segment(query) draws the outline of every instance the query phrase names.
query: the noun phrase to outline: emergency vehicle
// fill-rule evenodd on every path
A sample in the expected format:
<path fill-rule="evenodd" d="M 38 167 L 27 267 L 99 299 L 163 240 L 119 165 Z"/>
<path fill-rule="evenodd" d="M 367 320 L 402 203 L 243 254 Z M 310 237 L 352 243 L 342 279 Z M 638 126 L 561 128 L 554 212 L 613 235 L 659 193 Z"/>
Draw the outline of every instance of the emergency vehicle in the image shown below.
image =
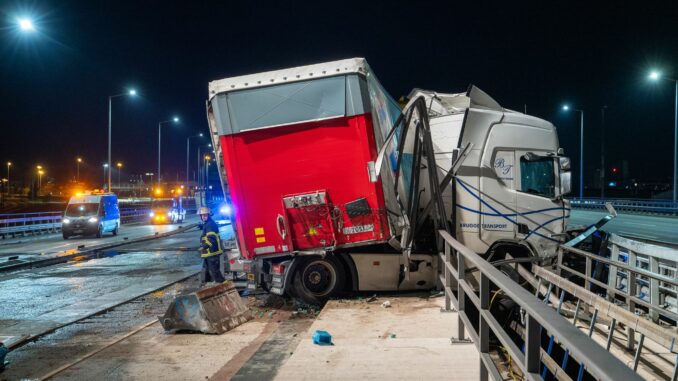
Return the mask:
<path fill-rule="evenodd" d="M 70 198 L 69 202 L 62 218 L 62 233 L 64 240 L 76 235 L 93 235 L 100 239 L 104 233 L 110 232 L 113 235 L 117 235 L 121 224 L 117 196 L 113 193 L 107 193 L 95 191 L 76 195 Z"/>

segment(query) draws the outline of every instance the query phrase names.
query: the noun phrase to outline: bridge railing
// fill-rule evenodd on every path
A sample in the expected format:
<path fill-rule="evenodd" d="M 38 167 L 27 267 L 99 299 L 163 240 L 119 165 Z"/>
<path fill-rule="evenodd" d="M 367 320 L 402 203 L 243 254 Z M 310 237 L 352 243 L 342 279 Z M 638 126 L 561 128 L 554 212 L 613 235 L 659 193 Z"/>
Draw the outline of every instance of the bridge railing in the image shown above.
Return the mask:
<path fill-rule="evenodd" d="M 605 210 L 605 203 L 609 202 L 617 211 L 621 212 L 656 215 L 678 215 L 678 203 L 675 203 L 671 200 L 641 199 L 612 199 L 590 198 L 574 198 L 570 200 L 572 208 L 578 209 Z"/>
<path fill-rule="evenodd" d="M 610 256 L 605 257 L 575 248 L 564 246 L 558 256 L 558 271 L 560 275 L 574 276 L 582 280 L 585 290 L 604 290 L 607 300 L 621 306 L 635 316 L 647 314 L 652 322 L 675 327 L 678 321 L 678 280 L 677 276 L 678 253 L 677 249 L 631 240 L 611 233 L 608 240 Z M 584 260 L 585 265 L 582 272 L 569 266 L 567 256 Z M 673 347 L 678 336 L 674 334 L 668 335 L 671 340 L 664 345 L 672 352 L 678 349 Z M 633 338 L 634 330 L 631 324 L 627 324 L 628 338 Z M 663 332 L 654 340 L 661 342 L 667 340 L 667 334 Z M 633 350 L 634 340 L 628 341 L 628 348 Z M 602 277 L 602 270 L 607 267 L 607 278 Z M 652 334 L 653 330 L 641 334 Z"/>
<path fill-rule="evenodd" d="M 639 376 L 615 357 L 601 347 L 572 324 L 560 316 L 558 312 L 544 303 L 537 297 L 519 285 L 483 258 L 462 244 L 444 231 L 439 231 L 444 243 L 444 253 L 440 254 L 441 281 L 445 289 L 446 310 L 454 306 L 458 312 L 458 325 L 457 340 L 464 339 L 466 329 L 480 354 L 480 380 L 487 380 L 490 375 L 495 380 L 503 380 L 490 355 L 490 337 L 496 338 L 511 357 L 512 363 L 518 366 L 527 379 L 532 380 L 542 379 L 541 370 L 542 364 L 554 374 L 558 373 L 558 363 L 541 347 L 542 336 L 548 334 L 555 338 L 567 353 L 571 357 L 581 364 L 581 368 L 600 380 L 641 380 Z M 522 344 L 515 341 L 504 326 L 490 310 L 493 286 L 497 288 L 517 304 L 525 314 Z"/>
<path fill-rule="evenodd" d="M 0 214 L 0 238 L 4 239 L 8 236 L 43 233 L 55 233 L 60 231 L 63 217 L 63 212 L 38 212 L 34 213 Z M 146 220 L 150 220 L 151 202 L 120 202 L 120 209 L 121 223 L 129 223 L 142 222 Z M 185 198 L 183 205 L 187 215 L 196 213 L 196 204 L 194 198 Z"/>

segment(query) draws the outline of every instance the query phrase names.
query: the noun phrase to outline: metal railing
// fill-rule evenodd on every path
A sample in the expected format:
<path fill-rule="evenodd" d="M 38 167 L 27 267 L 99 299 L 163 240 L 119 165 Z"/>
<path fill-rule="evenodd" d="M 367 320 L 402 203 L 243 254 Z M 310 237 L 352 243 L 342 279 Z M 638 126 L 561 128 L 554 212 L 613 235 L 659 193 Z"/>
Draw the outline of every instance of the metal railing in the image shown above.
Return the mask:
<path fill-rule="evenodd" d="M 646 337 L 664 347 L 674 354 L 678 354 L 676 324 L 678 320 L 676 264 L 678 260 L 678 251 L 674 249 L 635 241 L 611 234 L 608 242 L 611 256 L 605 257 L 567 246 L 562 246 L 558 256 L 557 275 L 537 267 L 532 269 L 538 276 L 549 281 L 557 281 L 561 292 L 561 301 L 563 291 L 578 298 L 576 311 L 579 311 L 580 300 L 594 308 L 593 325 L 601 310 L 610 321 L 608 331 L 608 349 L 615 331 L 615 325 L 620 322 L 626 326 L 627 350 L 636 350 L 632 368 L 637 368 Z M 584 259 L 584 273 L 568 265 L 568 257 L 580 260 Z M 562 280 L 562 276 L 576 277 L 583 281 L 584 288 Z M 672 381 L 678 379 L 678 355 L 673 365 Z M 600 276 L 607 267 L 607 280 Z M 636 347 L 636 333 L 641 334 Z M 605 297 L 597 296 L 592 290 L 599 292 Z M 641 315 L 648 314 L 649 320 Z M 664 328 L 669 325 L 674 329 Z"/>
<path fill-rule="evenodd" d="M 62 212 L 36 212 L 34 213 L 8 214 L 0 214 L 0 237 L 5 238 L 6 235 L 11 235 L 40 232 L 57 232 L 61 227 Z"/>
<path fill-rule="evenodd" d="M 513 359 L 512 363 L 516 365 L 529 381 L 542 379 L 541 370 L 542 364 L 553 372 L 557 373 L 555 360 L 541 348 L 542 335 L 551 335 L 566 350 L 568 355 L 581 364 L 581 368 L 600 380 L 641 380 L 639 376 L 561 316 L 554 310 L 474 252 L 456 240 L 445 231 L 440 231 L 445 251 L 440 256 L 442 274 L 440 279 L 445 289 L 445 307 L 448 311 L 452 305 L 458 310 L 458 328 L 457 339 L 463 339 L 467 330 L 480 354 L 480 380 L 487 380 L 490 374 L 495 381 L 503 379 L 490 355 L 490 339 L 494 336 Z M 498 288 L 525 312 L 525 318 L 523 351 L 497 319 L 490 311 L 491 284 Z M 468 306 L 478 311 L 477 315 L 467 314 Z M 467 273 L 468 268 L 473 268 L 477 273 L 477 277 Z M 477 316 L 477 324 L 472 324 L 470 316 Z M 561 371 L 563 379 L 570 378 Z M 478 281 L 478 287 L 473 286 L 474 281 Z"/>
<path fill-rule="evenodd" d="M 20 235 L 50 233 L 55 233 L 60 231 L 63 217 L 63 212 L 38 212 L 34 213 L 0 214 L 0 238 L 13 237 Z M 151 202 L 135 202 L 131 203 L 121 203 L 120 209 L 121 223 L 133 223 L 148 220 L 151 209 Z M 183 206 L 187 215 L 196 213 L 196 204 L 194 199 L 190 198 L 185 198 Z"/>
<path fill-rule="evenodd" d="M 605 203 L 608 202 L 619 212 L 646 214 L 655 215 L 678 215 L 678 203 L 675 203 L 671 200 L 643 199 L 612 199 L 590 198 L 574 198 L 570 200 L 572 208 L 578 209 L 601 210 L 605 210 Z"/>

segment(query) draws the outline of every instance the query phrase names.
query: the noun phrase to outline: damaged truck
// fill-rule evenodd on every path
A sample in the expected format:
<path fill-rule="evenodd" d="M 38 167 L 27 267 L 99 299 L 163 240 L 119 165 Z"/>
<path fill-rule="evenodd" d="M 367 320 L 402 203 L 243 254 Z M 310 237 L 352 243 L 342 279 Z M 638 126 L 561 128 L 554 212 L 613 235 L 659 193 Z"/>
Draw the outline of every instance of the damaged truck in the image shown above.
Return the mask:
<path fill-rule="evenodd" d="M 514 258 L 552 255 L 565 239 L 570 206 L 564 197 L 571 188 L 570 160 L 562 154 L 555 126 L 547 121 L 505 108 L 474 85 L 464 93 L 452 94 L 415 89 L 404 108 L 387 93 L 364 58 L 356 58 L 210 81 L 207 115 L 221 181 L 232 202 L 232 220 L 238 247 L 228 256 L 228 270 L 234 273 L 247 273 L 248 288 L 260 287 L 274 294 L 289 295 L 310 303 L 321 303 L 342 292 L 432 289 L 436 286 L 438 270 L 437 254 L 441 246 L 437 231 L 443 228 L 475 252 L 488 257 L 509 254 Z"/>

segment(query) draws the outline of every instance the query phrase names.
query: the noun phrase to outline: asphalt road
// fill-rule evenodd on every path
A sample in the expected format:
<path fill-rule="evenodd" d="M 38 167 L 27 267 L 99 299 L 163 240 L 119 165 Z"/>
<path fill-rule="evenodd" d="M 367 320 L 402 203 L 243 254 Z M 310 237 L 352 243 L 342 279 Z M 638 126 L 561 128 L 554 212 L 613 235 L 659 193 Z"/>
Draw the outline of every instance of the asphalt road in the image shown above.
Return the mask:
<path fill-rule="evenodd" d="M 645 215 L 623 214 L 619 214 L 616 218 L 606 224 L 602 230 L 629 238 L 642 238 L 650 240 L 666 242 L 673 244 L 678 244 L 678 218 Z M 589 225 L 594 223 L 607 214 L 602 212 L 583 210 L 571 210 L 570 225 Z"/>

